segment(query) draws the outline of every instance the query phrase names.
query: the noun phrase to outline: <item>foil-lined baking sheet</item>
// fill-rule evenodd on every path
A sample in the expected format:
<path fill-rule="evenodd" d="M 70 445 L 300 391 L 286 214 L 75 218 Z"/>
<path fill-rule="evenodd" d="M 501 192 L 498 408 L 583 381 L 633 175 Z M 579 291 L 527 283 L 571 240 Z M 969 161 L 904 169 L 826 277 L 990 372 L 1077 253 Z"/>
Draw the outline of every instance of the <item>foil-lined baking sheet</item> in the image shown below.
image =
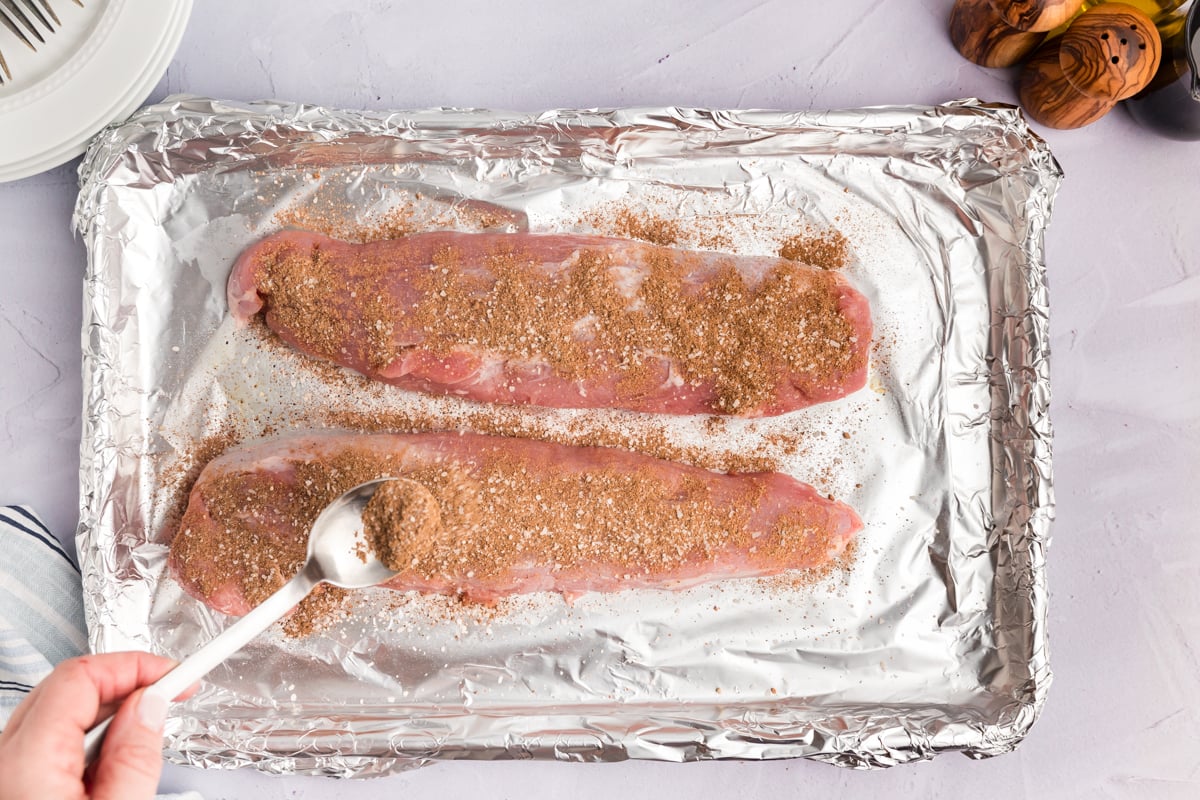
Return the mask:
<path fill-rule="evenodd" d="M 533 594 L 488 610 L 444 598 L 375 591 L 359 595 L 350 614 L 316 635 L 295 639 L 275 628 L 210 675 L 198 695 L 174 707 L 166 729 L 169 758 L 214 768 L 251 764 L 270 772 L 371 775 L 450 758 L 662 759 L 810 757 L 849 767 L 888 766 L 955 750 L 977 758 L 1011 751 L 1037 718 L 1049 684 L 1044 556 L 1052 510 L 1047 318 L 1042 239 L 1062 172 L 1014 108 L 968 100 L 935 107 L 883 107 L 821 114 L 664 108 L 519 114 L 484 111 L 348 112 L 303 105 L 173 97 L 100 134 L 84 160 L 75 222 L 86 243 L 81 553 L 91 645 L 98 651 L 143 647 L 181 658 L 231 622 L 184 594 L 164 570 L 182 495 L 206 458 L 235 443 L 311 428 L 456 429 L 621 446 L 721 469 L 778 468 L 853 506 L 866 522 L 852 561 L 828 577 L 728 581 L 681 591 L 630 591 L 575 599 Z M 630 218 L 665 223 L 677 246 L 769 255 L 800 234 L 845 236 L 847 278 L 871 300 L 876 329 L 869 387 L 843 400 L 770 419 L 677 418 L 620 411 L 501 408 L 405 392 L 303 359 L 257 328 L 239 329 L 229 321 L 223 287 L 236 254 L 263 235 L 290 224 L 376 237 L 432 228 L 631 233 Z"/>

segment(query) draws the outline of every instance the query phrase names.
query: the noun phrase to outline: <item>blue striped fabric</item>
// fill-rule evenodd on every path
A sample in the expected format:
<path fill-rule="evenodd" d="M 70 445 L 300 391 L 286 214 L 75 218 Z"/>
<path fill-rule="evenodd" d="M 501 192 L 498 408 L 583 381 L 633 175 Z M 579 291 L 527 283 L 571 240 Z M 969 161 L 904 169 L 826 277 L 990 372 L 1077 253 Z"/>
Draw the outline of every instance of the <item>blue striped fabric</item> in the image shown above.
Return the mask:
<path fill-rule="evenodd" d="M 32 511 L 23 506 L 0 506 L 0 731 L 16 707 L 28 693 L 58 662 L 85 652 L 87 645 L 79 570 L 69 555 Z"/>

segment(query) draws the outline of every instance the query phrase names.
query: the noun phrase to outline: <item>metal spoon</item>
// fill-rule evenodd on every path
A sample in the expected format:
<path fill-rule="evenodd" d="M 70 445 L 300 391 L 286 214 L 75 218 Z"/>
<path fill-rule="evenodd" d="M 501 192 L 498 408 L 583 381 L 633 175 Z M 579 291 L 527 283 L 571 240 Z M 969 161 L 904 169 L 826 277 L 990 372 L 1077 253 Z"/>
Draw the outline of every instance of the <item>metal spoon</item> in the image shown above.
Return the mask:
<path fill-rule="evenodd" d="M 428 492 L 418 483 L 400 478 L 384 478 L 356 486 L 335 500 L 321 512 L 314 523 L 309 537 L 306 561 L 298 574 L 269 597 L 146 689 L 161 696 L 169 702 L 268 628 L 301 601 L 322 581 L 347 589 L 365 588 L 385 582 L 397 573 L 384 564 L 370 548 L 362 556 L 363 548 L 355 548 L 363 529 L 362 515 L 365 506 L 381 485 L 392 480 L 411 485 L 410 489 L 419 494 Z M 97 758 L 112 718 L 108 717 L 85 735 L 85 763 L 90 764 Z"/>

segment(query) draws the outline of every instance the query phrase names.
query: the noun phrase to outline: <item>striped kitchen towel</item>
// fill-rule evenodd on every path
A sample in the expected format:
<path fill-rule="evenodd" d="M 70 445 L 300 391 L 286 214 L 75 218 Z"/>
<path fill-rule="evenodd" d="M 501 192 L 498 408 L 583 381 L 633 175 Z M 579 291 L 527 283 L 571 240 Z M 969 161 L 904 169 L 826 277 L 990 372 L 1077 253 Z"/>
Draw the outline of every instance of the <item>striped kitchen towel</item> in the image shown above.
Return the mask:
<path fill-rule="evenodd" d="M 30 509 L 22 506 L 0 506 L 0 730 L 12 712 L 28 693 L 58 662 L 86 652 L 87 644 L 79 569 L 65 550 Z"/>

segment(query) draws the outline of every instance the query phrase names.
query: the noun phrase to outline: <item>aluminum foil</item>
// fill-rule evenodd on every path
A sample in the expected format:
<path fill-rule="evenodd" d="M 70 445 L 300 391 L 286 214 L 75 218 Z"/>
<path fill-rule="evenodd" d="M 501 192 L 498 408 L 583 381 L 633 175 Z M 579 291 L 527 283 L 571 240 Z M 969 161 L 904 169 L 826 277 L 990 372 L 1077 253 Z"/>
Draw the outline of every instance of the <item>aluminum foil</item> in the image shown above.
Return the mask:
<path fill-rule="evenodd" d="M 331 412 L 350 409 L 423 420 L 412 425 L 472 429 L 497 420 L 521 434 L 570 440 L 617 430 L 631 442 L 672 441 L 688 458 L 771 457 L 779 468 L 854 506 L 866 522 L 852 566 L 820 582 L 729 581 L 679 592 L 636 591 L 579 598 L 533 595 L 489 612 L 434 597 L 365 592 L 350 617 L 305 640 L 270 632 L 211 675 L 195 698 L 174 707 L 166 731 L 170 759 L 214 768 L 250 764 L 270 772 L 370 776 L 442 759 L 550 758 L 578 761 L 809 757 L 853 768 L 889 766 L 953 751 L 980 758 L 1012 750 L 1036 721 L 1050 682 L 1046 637 L 1045 551 L 1052 512 L 1047 316 L 1042 239 L 1062 172 L 1014 108 L 967 100 L 936 107 L 885 107 L 816 114 L 667 108 L 521 114 L 484 111 L 348 112 L 303 105 L 173 97 L 100 134 L 84 160 L 75 222 L 90 252 L 85 291 L 81 553 L 91 645 L 98 651 L 143 647 L 181 658 L 231 622 L 184 594 L 164 571 L 173 513 L 206 445 L 329 424 Z M 361 224 L 395 213 L 401 203 L 420 225 L 608 232 L 614 207 L 681 221 L 681 245 L 774 254 L 789 232 L 837 229 L 850 241 L 848 278 L 871 299 L 877 327 L 870 387 L 844 400 L 768 420 L 712 421 L 599 410 L 491 409 L 453 398 L 427 398 L 324 369 L 229 323 L 224 282 L 237 252 L 304 209 Z M 475 215 L 479 202 L 503 206 L 508 216 Z"/>

